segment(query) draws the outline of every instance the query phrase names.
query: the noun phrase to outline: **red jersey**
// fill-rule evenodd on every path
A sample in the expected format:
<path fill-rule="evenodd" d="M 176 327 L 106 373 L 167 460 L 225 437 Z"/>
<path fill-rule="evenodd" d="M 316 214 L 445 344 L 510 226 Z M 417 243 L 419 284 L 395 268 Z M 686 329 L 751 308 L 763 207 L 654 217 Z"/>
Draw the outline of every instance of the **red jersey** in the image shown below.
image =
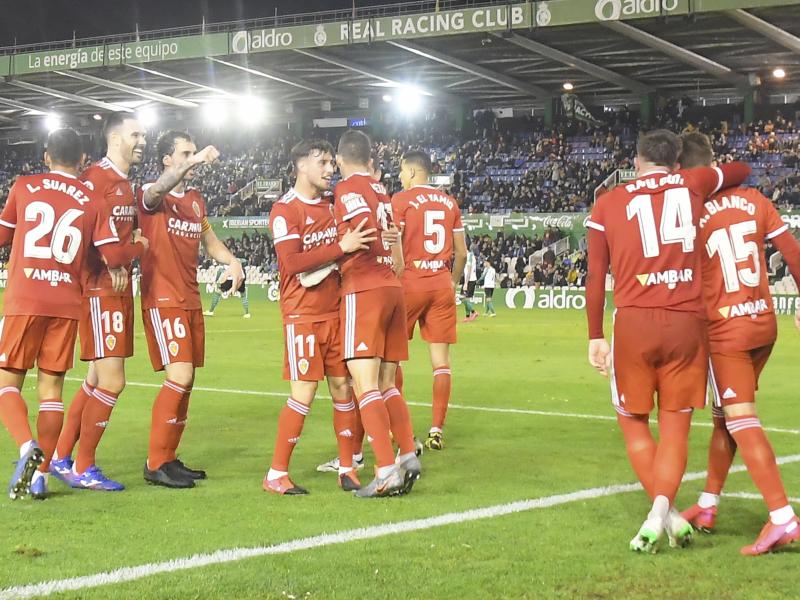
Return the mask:
<path fill-rule="evenodd" d="M 709 338 L 713 350 L 748 350 L 773 343 L 777 335 L 777 327 L 769 285 L 763 243 L 788 231 L 788 225 L 783 222 L 771 202 L 755 189 L 731 188 L 721 192 L 705 202 L 700 219 L 700 240 L 704 247 L 702 255 L 703 293 L 709 320 Z"/>
<path fill-rule="evenodd" d="M 136 210 L 133 191 L 127 176 L 118 169 L 110 159 L 104 158 L 90 166 L 80 175 L 80 179 L 102 199 L 106 202 L 108 211 L 112 215 L 121 240 L 129 243 L 132 239 Z M 110 275 L 98 252 L 91 251 L 87 273 L 87 279 L 84 284 L 84 296 L 132 296 L 131 281 L 124 292 L 113 291 Z M 126 267 L 130 275 L 131 270 L 129 263 Z"/>
<path fill-rule="evenodd" d="M 309 199 L 303 197 L 292 188 L 272 208 L 270 215 L 270 226 L 277 255 L 280 278 L 280 304 L 283 317 L 286 322 L 302 323 L 322 321 L 338 317 L 340 292 L 340 278 L 338 270 L 333 270 L 319 283 L 310 288 L 302 286 L 299 278 L 301 273 L 314 270 L 327 264 L 332 264 L 343 255 L 338 243 L 338 234 L 330 201 L 321 198 Z"/>
<path fill-rule="evenodd" d="M 603 233 L 610 256 L 611 270 L 614 277 L 614 304 L 617 308 L 628 307 L 661 308 L 700 313 L 704 312 L 701 284 L 701 255 L 696 249 L 697 226 L 703 202 L 726 182 L 732 180 L 738 185 L 749 173 L 748 167 L 734 163 L 720 168 L 704 167 L 674 172 L 662 169 L 652 171 L 599 197 L 586 224 L 590 228 Z"/>
<path fill-rule="evenodd" d="M 366 174 L 356 173 L 337 184 L 334 191 L 334 214 L 340 239 L 348 229 L 353 229 L 366 218 L 364 229 L 376 228 L 376 239 L 367 249 L 351 254 L 341 262 L 342 284 L 342 293 L 348 293 L 384 287 L 400 287 L 401 283 L 392 270 L 391 249 L 384 244 L 381 238 L 381 231 L 387 231 L 392 223 L 391 203 L 384 186 Z"/>
<path fill-rule="evenodd" d="M 453 241 L 454 233 L 464 232 L 460 209 L 454 198 L 430 186 L 422 185 L 395 194 L 392 199 L 392 207 L 393 217 L 403 231 L 403 248 L 405 267 L 402 282 L 405 289 L 409 291 L 428 291 L 452 288 L 451 270 L 454 245 Z"/>
<path fill-rule="evenodd" d="M 201 234 L 210 228 L 206 215 L 205 203 L 198 190 L 190 188 L 181 193 L 169 192 L 159 206 L 150 211 L 143 203 L 144 192 L 151 184 L 146 184 L 139 192 L 139 222 L 143 236 L 149 239 L 150 249 L 141 259 L 142 309 L 171 307 L 189 310 L 202 308 L 197 279 L 197 271 Z"/>
<path fill-rule="evenodd" d="M 78 320 L 80 315 L 82 287 L 91 247 L 120 242 L 113 220 L 106 210 L 102 199 L 72 175 L 56 171 L 48 173 L 19 177 L 10 191 L 6 205 L 0 217 L 0 225 L 7 230 L 14 230 L 4 304 L 4 315 L 28 315 L 57 317 Z"/>

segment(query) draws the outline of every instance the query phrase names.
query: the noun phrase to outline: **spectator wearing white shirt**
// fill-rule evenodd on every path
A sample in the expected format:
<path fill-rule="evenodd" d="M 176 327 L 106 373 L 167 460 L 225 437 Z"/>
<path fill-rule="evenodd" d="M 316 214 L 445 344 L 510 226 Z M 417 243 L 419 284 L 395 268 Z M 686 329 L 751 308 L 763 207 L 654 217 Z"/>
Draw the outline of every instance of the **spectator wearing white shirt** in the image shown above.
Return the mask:
<path fill-rule="evenodd" d="M 493 306 L 493 295 L 496 285 L 497 276 L 496 275 L 496 271 L 489 260 L 484 260 L 484 269 L 480 281 L 484 287 L 485 303 L 486 303 L 484 316 L 492 317 L 496 317 L 496 312 Z"/>

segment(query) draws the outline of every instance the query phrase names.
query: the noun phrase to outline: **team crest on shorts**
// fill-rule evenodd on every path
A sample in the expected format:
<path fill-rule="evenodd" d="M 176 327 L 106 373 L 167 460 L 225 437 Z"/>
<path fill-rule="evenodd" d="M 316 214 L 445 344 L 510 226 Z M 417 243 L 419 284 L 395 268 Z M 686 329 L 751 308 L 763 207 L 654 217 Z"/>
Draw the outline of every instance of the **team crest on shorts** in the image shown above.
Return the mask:
<path fill-rule="evenodd" d="M 105 344 L 109 350 L 113 351 L 116 345 L 116 337 L 110 334 L 106 336 L 105 340 Z"/>
<path fill-rule="evenodd" d="M 309 362 L 307 359 L 303 358 L 298 361 L 298 367 L 300 372 L 304 375 L 308 372 L 309 368 Z"/>
<path fill-rule="evenodd" d="M 177 356 L 179 349 L 179 345 L 176 341 L 172 340 L 168 345 L 168 348 L 169 352 L 173 357 Z"/>
<path fill-rule="evenodd" d="M 192 206 L 194 212 L 198 218 L 201 217 L 201 212 L 200 207 L 197 201 L 193 201 Z"/>

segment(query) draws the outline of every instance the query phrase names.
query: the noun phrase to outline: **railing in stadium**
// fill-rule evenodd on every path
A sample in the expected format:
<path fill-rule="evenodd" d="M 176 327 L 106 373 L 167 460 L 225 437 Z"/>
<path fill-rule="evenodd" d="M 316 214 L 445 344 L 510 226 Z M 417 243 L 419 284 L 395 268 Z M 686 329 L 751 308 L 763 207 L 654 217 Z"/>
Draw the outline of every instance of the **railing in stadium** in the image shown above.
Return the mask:
<path fill-rule="evenodd" d="M 508 4 L 508 1 L 486 0 L 418 0 L 414 1 L 350 9 L 310 12 L 214 23 L 205 23 L 191 26 L 142 31 L 104 36 L 86 37 L 35 44 L 24 44 L 0 47 L 0 55 L 45 51 L 96 45 L 106 45 L 157 39 L 168 37 L 180 37 L 203 34 L 220 33 L 253 28 L 271 28 L 332 22 L 397 16 L 428 12 L 434 10 L 449 10 Z"/>

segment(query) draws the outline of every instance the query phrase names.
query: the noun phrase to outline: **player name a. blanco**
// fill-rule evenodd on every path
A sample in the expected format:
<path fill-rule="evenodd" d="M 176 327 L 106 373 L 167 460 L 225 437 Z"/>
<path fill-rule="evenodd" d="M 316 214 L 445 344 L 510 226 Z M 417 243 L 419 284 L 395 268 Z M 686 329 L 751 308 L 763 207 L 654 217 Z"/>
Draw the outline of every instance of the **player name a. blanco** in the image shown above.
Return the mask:
<path fill-rule="evenodd" d="M 416 209 L 425 204 L 430 202 L 444 204 L 449 209 L 453 210 L 453 201 L 445 195 L 432 193 L 430 194 L 421 194 L 417 196 L 415 200 L 409 201 L 409 204 Z"/>
<path fill-rule="evenodd" d="M 701 218 L 698 225 L 703 228 L 712 216 L 725 210 L 732 209 L 737 209 L 746 212 L 749 216 L 754 216 L 756 211 L 756 206 L 745 198 L 735 195 L 723 196 L 720 198 L 707 201 L 704 205 L 706 211 Z"/>
<path fill-rule="evenodd" d="M 320 244 L 322 242 L 329 243 L 329 240 L 335 240 L 338 236 L 337 228 L 334 226 L 321 231 L 311 233 L 303 235 L 303 243 L 306 247 Z"/>
<path fill-rule="evenodd" d="M 661 175 L 660 177 L 650 177 L 637 180 L 625 186 L 626 191 L 633 193 L 642 189 L 656 190 L 666 185 L 684 185 L 683 176 L 677 173 Z"/>
<path fill-rule="evenodd" d="M 50 190 L 63 193 L 71 197 L 82 205 L 89 202 L 89 198 L 84 193 L 78 186 L 61 181 L 45 178 L 42 183 L 45 190 Z"/>
<path fill-rule="evenodd" d="M 677 283 L 684 282 L 691 282 L 693 279 L 693 270 L 689 268 L 678 270 L 671 269 L 659 272 L 641 274 L 636 277 L 642 286 L 646 286 L 666 284 L 669 289 L 675 289 Z"/>
<path fill-rule="evenodd" d="M 762 299 L 759 299 L 755 301 L 749 301 L 729 306 L 725 306 L 718 308 L 719 313 L 725 318 L 728 318 L 751 315 L 756 315 L 761 313 L 770 312 L 770 308 L 766 300 Z"/>
<path fill-rule="evenodd" d="M 65 283 L 72 284 L 71 274 L 62 272 L 56 269 L 24 268 L 24 273 L 27 278 L 32 280 L 49 281 L 52 287 L 56 287 L 60 283 Z"/>
<path fill-rule="evenodd" d="M 416 269 L 423 270 L 437 271 L 441 270 L 445 268 L 445 261 L 441 260 L 414 260 L 413 263 Z"/>
<path fill-rule="evenodd" d="M 199 237 L 202 232 L 202 224 L 200 223 L 185 221 L 171 216 L 168 221 L 168 228 L 171 233 L 185 237 L 199 238 Z"/>

